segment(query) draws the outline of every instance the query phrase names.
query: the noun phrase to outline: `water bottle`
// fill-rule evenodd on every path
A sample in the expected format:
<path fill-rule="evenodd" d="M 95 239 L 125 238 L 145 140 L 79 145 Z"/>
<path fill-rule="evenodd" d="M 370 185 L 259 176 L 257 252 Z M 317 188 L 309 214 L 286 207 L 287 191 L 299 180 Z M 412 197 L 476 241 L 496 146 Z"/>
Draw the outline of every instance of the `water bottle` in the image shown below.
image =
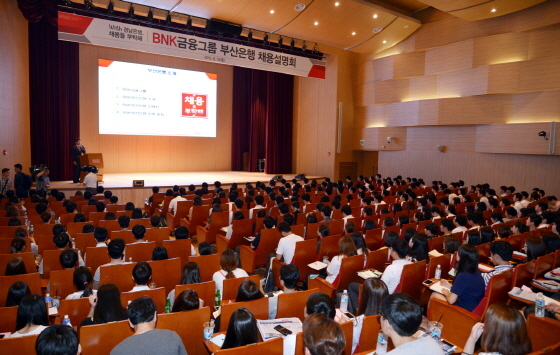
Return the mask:
<path fill-rule="evenodd" d="M 64 315 L 64 320 L 63 318 L 62 324 L 65 325 L 72 327 L 72 325 L 68 315 Z"/>
<path fill-rule="evenodd" d="M 44 298 L 47 308 L 53 307 L 52 306 L 52 299 L 49 293 L 46 293 L 45 298 L 45 300 Z"/>
<path fill-rule="evenodd" d="M 441 265 L 438 264 L 436 269 L 435 272 L 435 279 L 441 279 Z"/>
<path fill-rule="evenodd" d="M 221 305 L 221 293 L 219 289 L 216 291 L 215 300 L 215 306 L 218 307 Z"/>
<path fill-rule="evenodd" d="M 347 290 L 343 290 L 340 303 L 340 310 L 343 312 L 347 312 L 348 300 L 348 294 Z"/>
<path fill-rule="evenodd" d="M 379 331 L 377 345 L 375 350 L 375 354 L 378 355 L 382 355 L 386 354 L 387 350 L 388 339 L 386 335 L 384 334 L 382 330 Z"/>
<path fill-rule="evenodd" d="M 544 309 L 545 303 L 544 297 L 541 291 L 537 295 L 535 303 L 535 315 L 538 317 L 544 317 L 545 315 L 545 307 Z"/>
<path fill-rule="evenodd" d="M 165 313 L 171 313 L 171 307 L 170 300 L 168 297 L 166 300 L 165 309 Z"/>

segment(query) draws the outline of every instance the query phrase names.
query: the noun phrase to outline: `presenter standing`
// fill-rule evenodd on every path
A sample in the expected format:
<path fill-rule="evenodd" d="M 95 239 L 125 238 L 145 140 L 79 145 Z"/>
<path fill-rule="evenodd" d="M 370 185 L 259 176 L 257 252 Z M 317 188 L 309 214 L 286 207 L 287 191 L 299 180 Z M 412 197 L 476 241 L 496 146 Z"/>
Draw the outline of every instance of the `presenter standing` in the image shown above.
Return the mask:
<path fill-rule="evenodd" d="M 75 144 L 71 149 L 72 158 L 75 169 L 74 174 L 73 181 L 74 183 L 78 183 L 80 178 L 80 166 L 79 157 L 85 154 L 86 154 L 85 146 L 81 145 L 81 141 L 79 137 L 75 139 Z"/>

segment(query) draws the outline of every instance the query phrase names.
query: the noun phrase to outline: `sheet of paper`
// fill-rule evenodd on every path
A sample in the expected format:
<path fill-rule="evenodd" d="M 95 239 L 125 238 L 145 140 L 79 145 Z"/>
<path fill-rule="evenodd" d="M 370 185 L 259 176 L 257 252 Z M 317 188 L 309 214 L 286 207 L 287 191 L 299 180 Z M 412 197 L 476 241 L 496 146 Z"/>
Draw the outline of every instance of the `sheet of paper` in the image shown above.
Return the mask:
<path fill-rule="evenodd" d="M 359 276 L 364 279 L 375 278 L 379 278 L 379 276 L 371 270 L 362 270 L 357 273 L 358 275 Z"/>
<path fill-rule="evenodd" d="M 48 314 L 51 315 L 58 315 L 58 309 L 54 307 L 49 307 L 48 310 Z"/>
<path fill-rule="evenodd" d="M 483 272 L 490 272 L 494 270 L 494 268 L 488 265 L 479 263 L 478 266 L 480 271 L 481 270 Z"/>
<path fill-rule="evenodd" d="M 292 331 L 292 334 L 296 334 L 302 331 L 302 323 L 299 318 L 295 317 L 293 318 L 282 318 L 270 320 L 257 320 L 257 325 L 263 341 L 266 341 L 278 337 L 285 337 L 280 333 L 273 328 L 279 325 Z"/>
<path fill-rule="evenodd" d="M 446 287 L 442 287 L 441 282 L 438 281 L 431 285 L 430 288 L 431 290 L 437 292 L 441 294 L 443 294 L 443 289 L 445 289 L 450 290 L 450 289 Z"/>
<path fill-rule="evenodd" d="M 211 338 L 210 341 L 215 344 L 221 348 L 225 340 L 225 334 L 220 334 L 215 337 Z"/>
<path fill-rule="evenodd" d="M 432 249 L 429 253 L 430 256 L 434 257 L 438 257 L 443 255 L 445 254 L 440 253 L 436 250 L 434 249 L 433 251 Z"/>
<path fill-rule="evenodd" d="M 309 266 L 309 267 L 316 270 L 321 270 L 327 268 L 328 264 L 326 264 L 320 261 L 316 261 L 307 265 Z"/>

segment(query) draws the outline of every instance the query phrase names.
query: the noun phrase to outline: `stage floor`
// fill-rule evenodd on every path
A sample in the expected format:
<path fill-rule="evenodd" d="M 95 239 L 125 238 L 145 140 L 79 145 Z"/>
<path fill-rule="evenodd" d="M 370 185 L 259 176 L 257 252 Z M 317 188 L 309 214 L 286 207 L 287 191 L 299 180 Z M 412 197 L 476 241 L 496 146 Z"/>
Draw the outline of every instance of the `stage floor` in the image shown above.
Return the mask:
<path fill-rule="evenodd" d="M 214 171 L 210 172 L 172 172 L 138 173 L 107 173 L 103 175 L 103 182 L 101 185 L 108 189 L 120 189 L 133 188 L 132 183 L 133 180 L 144 180 L 144 188 L 149 187 L 158 186 L 161 188 L 171 187 L 175 185 L 182 187 L 186 187 L 191 184 L 200 187 L 203 182 L 209 183 L 211 189 L 214 181 L 220 181 L 226 188 L 233 183 L 238 183 L 239 187 L 243 187 L 246 182 L 254 184 L 257 180 L 266 183 L 276 175 L 256 172 L 230 171 Z M 72 183 L 72 181 L 52 181 L 51 188 L 62 190 L 83 190 L 83 186 Z M 292 174 L 282 176 L 289 181 L 296 176 Z M 310 179 L 322 179 L 325 177 L 315 176 L 306 176 Z"/>

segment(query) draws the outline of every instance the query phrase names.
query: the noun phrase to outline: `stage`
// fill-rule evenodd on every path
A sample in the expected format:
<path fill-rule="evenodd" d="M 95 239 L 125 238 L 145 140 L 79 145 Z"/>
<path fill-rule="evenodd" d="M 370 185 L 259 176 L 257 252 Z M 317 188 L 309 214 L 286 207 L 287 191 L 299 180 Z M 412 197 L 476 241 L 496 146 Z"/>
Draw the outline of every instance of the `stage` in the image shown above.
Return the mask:
<path fill-rule="evenodd" d="M 112 190 L 113 194 L 119 197 L 119 203 L 133 202 L 135 206 L 143 208 L 144 200 L 151 195 L 151 188 L 159 185 L 161 193 L 175 185 L 182 187 L 187 187 L 193 183 L 198 189 L 204 181 L 209 184 L 211 190 L 215 181 L 221 181 L 223 188 L 228 188 L 233 183 L 238 183 L 240 188 L 244 187 L 245 183 L 250 181 L 253 185 L 258 181 L 266 183 L 276 175 L 256 172 L 232 171 L 213 171 L 211 172 L 167 172 L 133 173 L 105 173 L 103 176 L 103 183 L 99 184 L 106 189 Z M 77 190 L 85 191 L 85 186 L 76 184 L 69 180 L 67 181 L 51 181 L 51 188 L 64 192 L 67 196 L 74 195 Z M 133 180 L 144 180 L 144 187 L 133 187 Z M 288 175 L 283 175 L 283 178 L 290 182 L 295 176 L 295 173 Z M 317 176 L 307 176 L 307 178 L 322 181 L 325 177 Z"/>

